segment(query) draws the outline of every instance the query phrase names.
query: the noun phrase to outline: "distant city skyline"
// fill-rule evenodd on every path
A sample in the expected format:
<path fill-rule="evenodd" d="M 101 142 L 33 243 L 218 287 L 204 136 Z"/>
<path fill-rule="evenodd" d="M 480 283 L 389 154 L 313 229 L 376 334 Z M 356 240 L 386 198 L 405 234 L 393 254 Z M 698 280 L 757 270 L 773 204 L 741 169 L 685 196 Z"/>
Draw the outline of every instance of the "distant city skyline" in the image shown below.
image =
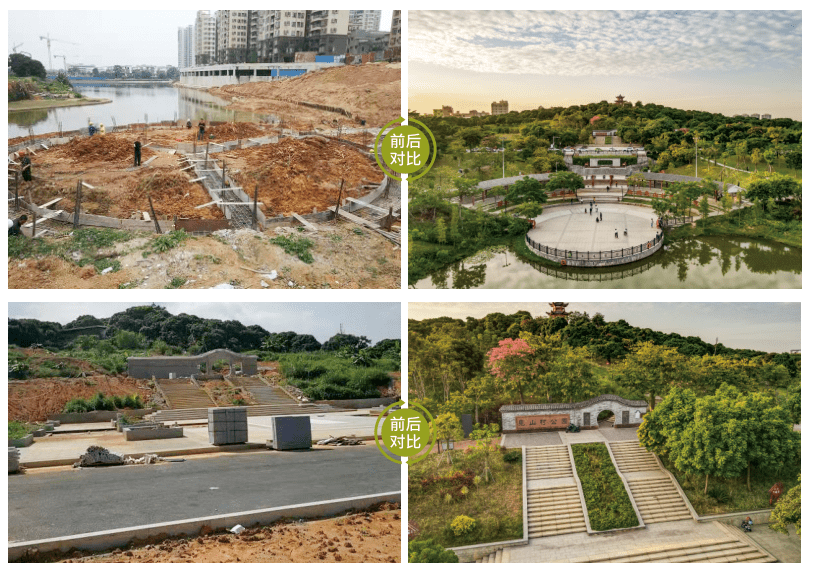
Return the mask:
<path fill-rule="evenodd" d="M 47 42 L 39 36 L 51 36 L 52 67 L 59 69 L 63 68 L 63 59 L 54 57 L 64 55 L 68 65 L 93 65 L 97 67 L 150 65 L 155 66 L 178 65 L 178 27 L 194 26 L 197 10 L 86 10 L 8 10 L 8 54 L 19 44 L 17 52 L 26 52 L 49 68 Z M 393 10 L 382 10 L 380 28 L 389 31 Z"/>
<path fill-rule="evenodd" d="M 621 11 L 537 12 L 497 11 L 409 11 L 409 15 L 409 109 L 428 114 L 446 104 L 464 113 L 474 109 L 490 112 L 491 101 L 508 100 L 511 111 L 612 101 L 621 93 L 627 100 L 722 114 L 768 114 L 775 118 L 802 119 L 802 11 L 701 11 Z"/>
<path fill-rule="evenodd" d="M 752 349 L 768 352 L 787 352 L 801 348 L 801 303 L 731 303 L 713 302 L 691 303 L 640 302 L 634 303 L 604 303 L 570 302 L 567 311 L 587 313 L 591 317 L 600 312 L 608 322 L 624 319 L 632 326 L 685 336 L 695 336 L 712 345 L 718 337 L 719 342 L 729 348 Z M 550 309 L 549 303 L 531 302 L 508 302 L 504 303 L 409 303 L 407 315 L 409 319 L 420 320 L 444 316 L 464 320 L 468 317 L 481 318 L 491 313 L 513 314 L 519 311 L 527 311 L 535 317 L 544 316 Z"/>

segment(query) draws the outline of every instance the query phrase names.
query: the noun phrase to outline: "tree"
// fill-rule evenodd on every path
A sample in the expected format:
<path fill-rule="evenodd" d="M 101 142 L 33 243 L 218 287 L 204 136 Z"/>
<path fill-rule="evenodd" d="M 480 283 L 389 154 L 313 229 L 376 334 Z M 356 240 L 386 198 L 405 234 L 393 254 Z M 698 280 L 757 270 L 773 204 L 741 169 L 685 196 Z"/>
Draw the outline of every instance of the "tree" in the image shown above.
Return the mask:
<path fill-rule="evenodd" d="M 533 392 L 537 378 L 533 350 L 526 340 L 518 339 L 509 339 L 499 341 L 498 346 L 491 349 L 487 355 L 491 373 L 502 383 L 504 392 L 511 398 L 518 395 L 520 404 L 524 404 L 525 395 Z"/>
<path fill-rule="evenodd" d="M 499 137 L 495 134 L 489 134 L 482 138 L 481 143 L 482 147 L 493 148 L 498 148 L 500 145 L 500 141 Z"/>
<path fill-rule="evenodd" d="M 550 364 L 549 372 L 545 375 L 547 388 L 551 390 L 552 399 L 557 402 L 571 403 L 580 401 L 593 396 L 598 392 L 598 384 L 593 371 L 588 350 L 583 347 L 563 347 L 554 357 Z"/>
<path fill-rule="evenodd" d="M 797 170 L 802 169 L 802 153 L 799 149 L 798 151 L 792 151 L 786 154 L 786 166 L 794 170 L 794 177 L 796 174 Z"/>
<path fill-rule="evenodd" d="M 731 194 L 726 191 L 725 190 L 722 194 L 720 202 L 722 208 L 725 214 L 729 213 L 732 207 L 733 203 L 733 197 L 732 199 Z"/>
<path fill-rule="evenodd" d="M 797 534 L 801 537 L 801 475 L 799 475 L 799 484 L 789 490 L 781 497 L 772 511 L 771 516 L 771 529 L 788 535 L 788 525 L 794 524 Z"/>
<path fill-rule="evenodd" d="M 673 386 L 679 386 L 686 383 L 688 376 L 686 361 L 685 357 L 673 349 L 657 345 L 650 341 L 635 344 L 632 352 L 626 357 L 617 372 L 617 376 L 627 386 L 639 392 L 648 396 L 651 410 L 655 408 L 655 397 L 665 393 Z"/>
<path fill-rule="evenodd" d="M 409 542 L 409 563 L 458 563 L 459 559 L 455 552 L 447 549 L 431 540 L 414 540 Z"/>
<path fill-rule="evenodd" d="M 44 80 L 46 77 L 46 71 L 42 63 L 27 56 L 21 53 L 14 53 L 9 56 L 9 62 L 8 64 L 11 69 L 13 74 L 18 77 L 36 77 Z"/>
<path fill-rule="evenodd" d="M 772 164 L 776 161 L 777 157 L 776 151 L 772 148 L 768 148 L 763 155 L 765 161 L 768 165 L 770 174 L 772 172 Z"/>
<path fill-rule="evenodd" d="M 369 347 L 370 340 L 365 336 L 357 336 L 349 334 L 338 333 L 323 344 L 321 349 L 324 351 L 337 351 L 345 347 L 349 347 L 353 350 L 359 350 Z"/>
<path fill-rule="evenodd" d="M 467 148 L 475 148 L 479 144 L 483 137 L 483 133 L 481 129 L 476 127 L 472 127 L 461 130 L 458 135 Z"/>
<path fill-rule="evenodd" d="M 526 176 L 511 185 L 505 198 L 514 203 L 523 203 L 528 202 L 543 203 L 547 201 L 547 195 L 545 192 L 545 185 L 537 179 Z"/>
<path fill-rule="evenodd" d="M 762 153 L 760 149 L 754 148 L 750 154 L 751 160 L 754 164 L 754 170 L 756 173 L 758 164 L 762 159 Z"/>
<path fill-rule="evenodd" d="M 446 232 L 447 228 L 443 217 L 438 217 L 436 221 L 435 230 L 436 235 L 436 239 L 438 243 L 443 244 L 447 243 L 447 236 Z"/>
<path fill-rule="evenodd" d="M 532 219 L 538 216 L 543 212 L 544 208 L 541 204 L 533 202 L 528 202 L 520 204 L 515 210 L 515 213 L 527 218 Z"/>
<path fill-rule="evenodd" d="M 584 188 L 584 181 L 581 175 L 568 171 L 558 172 L 550 176 L 547 186 L 549 190 L 565 189 L 575 193 L 579 189 Z"/>
<path fill-rule="evenodd" d="M 643 420 L 637 431 L 637 435 L 640 443 L 645 449 L 658 455 L 673 459 L 672 450 L 679 448 L 683 431 L 694 418 L 696 395 L 692 390 L 675 387 L 669 393 L 655 408 L 644 415 Z"/>
<path fill-rule="evenodd" d="M 748 185 L 746 192 L 746 198 L 752 201 L 758 201 L 761 205 L 764 212 L 769 200 L 780 201 L 778 200 L 791 199 L 797 201 L 801 201 L 802 191 L 802 186 L 800 182 L 789 176 L 774 173 L 767 178 L 754 181 Z"/>
<path fill-rule="evenodd" d="M 460 420 L 456 414 L 450 412 L 446 412 L 438 415 L 434 418 L 432 423 L 434 427 L 439 453 L 441 452 L 441 444 L 457 440 L 463 439 L 463 430 Z M 451 456 L 451 450 L 446 450 L 447 456 Z"/>
<path fill-rule="evenodd" d="M 710 207 L 707 195 L 704 195 L 699 203 L 699 209 L 698 209 L 702 219 L 707 218 L 710 212 Z M 704 225 L 705 227 L 705 222 Z"/>
<path fill-rule="evenodd" d="M 474 413 L 475 423 L 479 423 L 479 413 L 481 408 L 488 408 L 497 402 L 497 386 L 495 377 L 488 373 L 482 373 L 470 380 L 466 386 L 465 392 L 465 396 L 469 398 L 474 407 Z"/>
<path fill-rule="evenodd" d="M 640 173 L 636 173 L 631 175 L 627 178 L 627 182 L 628 188 L 639 187 L 643 187 L 647 182 L 646 178 Z"/>

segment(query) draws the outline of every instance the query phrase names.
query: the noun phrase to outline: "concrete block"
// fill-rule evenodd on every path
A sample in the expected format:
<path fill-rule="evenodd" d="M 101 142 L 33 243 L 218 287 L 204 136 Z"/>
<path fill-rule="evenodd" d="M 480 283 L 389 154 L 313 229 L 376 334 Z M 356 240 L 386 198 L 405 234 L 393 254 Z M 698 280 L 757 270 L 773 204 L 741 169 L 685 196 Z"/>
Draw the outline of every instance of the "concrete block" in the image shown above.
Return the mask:
<path fill-rule="evenodd" d="M 232 429 L 228 429 L 227 432 L 227 441 L 229 444 L 233 444 L 236 442 L 236 438 L 235 431 Z"/>
<path fill-rule="evenodd" d="M 307 449 L 311 448 L 312 435 L 311 430 L 311 422 L 309 416 L 276 416 L 271 418 L 272 423 L 273 449 L 280 450 Z"/>
<path fill-rule="evenodd" d="M 218 431 L 211 434 L 211 443 L 217 445 L 228 444 L 228 433 L 225 431 Z"/>
<path fill-rule="evenodd" d="M 150 440 L 172 438 L 181 438 L 184 436 L 183 431 L 183 427 L 140 427 L 132 428 L 126 427 L 124 430 L 125 441 Z"/>
<path fill-rule="evenodd" d="M 226 409 L 218 408 L 209 408 L 209 420 L 216 422 L 226 422 L 228 419 L 228 417 Z"/>
<path fill-rule="evenodd" d="M 248 434 L 247 430 L 243 431 L 235 431 L 235 443 L 244 443 L 248 442 Z"/>
<path fill-rule="evenodd" d="M 237 431 L 247 431 L 248 429 L 247 425 L 247 421 L 237 421 L 233 424 L 233 428 Z"/>

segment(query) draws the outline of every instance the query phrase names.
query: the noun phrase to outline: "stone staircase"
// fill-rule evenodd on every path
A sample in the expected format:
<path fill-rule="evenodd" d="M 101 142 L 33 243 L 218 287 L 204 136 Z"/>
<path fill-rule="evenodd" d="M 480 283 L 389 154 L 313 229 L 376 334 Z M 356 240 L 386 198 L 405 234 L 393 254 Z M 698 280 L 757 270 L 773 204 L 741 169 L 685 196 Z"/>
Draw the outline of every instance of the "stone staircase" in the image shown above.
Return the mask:
<path fill-rule="evenodd" d="M 559 478 L 573 477 L 573 471 L 571 465 L 567 446 L 552 446 L 548 447 L 530 447 L 526 449 L 526 468 L 527 480 Z"/>
<path fill-rule="evenodd" d="M 612 442 L 608 443 L 612 450 L 619 471 L 625 473 L 647 471 L 660 471 L 661 469 L 656 460 L 653 454 L 647 451 L 636 441 L 624 441 L 622 442 Z"/>
<path fill-rule="evenodd" d="M 645 524 L 692 519 L 692 515 L 678 489 L 671 479 L 659 466 L 653 454 L 646 451 L 635 441 L 609 443 L 618 467 L 628 484 L 635 503 Z"/>
<path fill-rule="evenodd" d="M 486 556 L 474 561 L 476 563 L 502 563 L 503 561 L 504 552 L 502 548 L 494 552 L 493 552 Z M 505 553 L 506 557 L 507 559 L 507 553 Z"/>
<path fill-rule="evenodd" d="M 156 381 L 168 403 L 170 409 L 181 410 L 200 408 L 205 408 L 217 406 L 203 389 L 187 379 L 161 379 Z"/>
<path fill-rule="evenodd" d="M 578 488 L 574 477 L 567 445 L 535 448 L 526 448 L 526 477 L 529 483 L 527 505 L 529 538 L 533 538 L 587 531 Z M 533 483 L 533 481 L 549 481 L 548 483 L 542 482 Z"/>
<path fill-rule="evenodd" d="M 721 536 L 717 538 L 637 548 L 634 550 L 621 552 L 616 555 L 579 558 L 577 562 L 642 563 L 662 562 L 681 563 L 727 563 L 742 562 L 763 563 L 776 562 L 776 558 L 756 545 L 742 532 L 737 527 L 716 522 L 721 531 Z"/>

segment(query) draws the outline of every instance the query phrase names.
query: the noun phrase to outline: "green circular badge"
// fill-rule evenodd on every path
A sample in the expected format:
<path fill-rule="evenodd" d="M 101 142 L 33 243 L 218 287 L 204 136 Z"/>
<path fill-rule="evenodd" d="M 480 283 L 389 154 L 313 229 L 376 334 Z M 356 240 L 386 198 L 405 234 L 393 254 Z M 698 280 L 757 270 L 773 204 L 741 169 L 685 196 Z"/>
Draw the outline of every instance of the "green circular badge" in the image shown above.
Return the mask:
<path fill-rule="evenodd" d="M 434 430 L 430 426 L 431 414 L 418 404 L 415 408 L 394 408 L 404 404 L 402 400 L 398 403 L 391 405 L 380 415 L 376 422 L 376 443 L 379 449 L 385 457 L 394 462 L 401 463 L 401 461 L 393 458 L 389 453 L 399 457 L 411 458 L 407 462 L 415 462 L 422 459 L 431 452 L 431 447 L 434 442 Z M 381 438 L 379 443 L 379 433 Z"/>
<path fill-rule="evenodd" d="M 404 118 L 399 118 L 388 123 L 379 133 L 376 139 L 376 150 L 380 149 L 380 157 L 376 152 L 376 160 L 381 168 L 386 171 L 385 166 L 392 172 L 399 174 L 415 174 L 408 177 L 410 181 L 426 174 L 433 164 L 436 157 L 436 146 L 434 137 L 424 124 L 416 120 L 410 120 L 421 126 L 422 130 L 410 125 L 400 125 Z M 394 125 L 389 132 L 384 133 L 389 127 Z M 432 139 L 432 146 L 426 134 Z"/>

